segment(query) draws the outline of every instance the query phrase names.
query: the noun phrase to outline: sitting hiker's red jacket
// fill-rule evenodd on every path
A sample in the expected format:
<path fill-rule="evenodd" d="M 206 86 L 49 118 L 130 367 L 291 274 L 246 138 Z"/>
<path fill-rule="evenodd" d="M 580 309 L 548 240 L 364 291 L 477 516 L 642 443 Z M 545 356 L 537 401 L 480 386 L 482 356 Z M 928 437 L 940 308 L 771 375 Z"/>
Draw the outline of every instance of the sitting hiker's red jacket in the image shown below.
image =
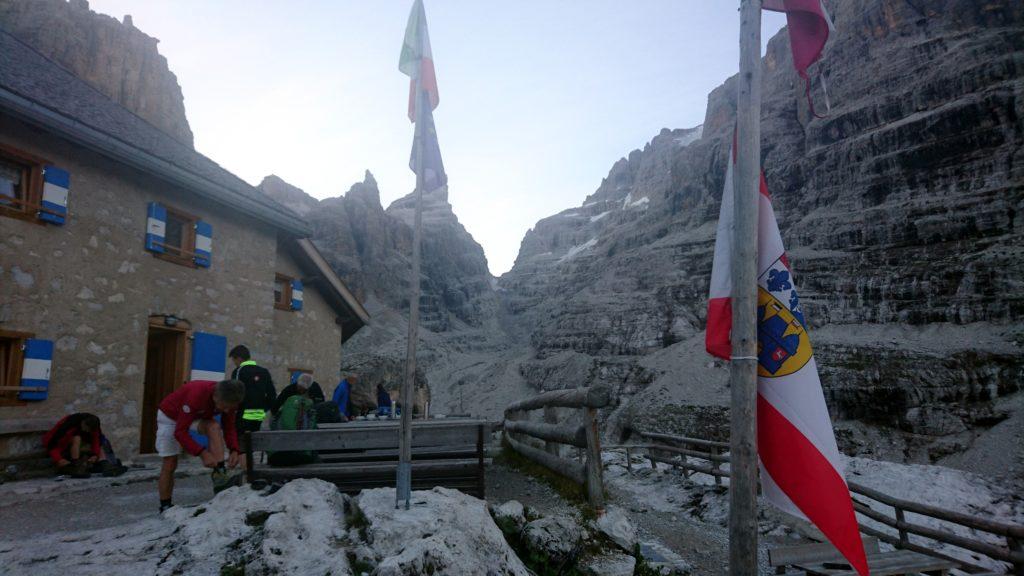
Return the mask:
<path fill-rule="evenodd" d="M 75 436 L 83 436 L 83 442 L 90 442 L 92 455 L 98 456 L 101 450 L 100 437 L 101 433 L 99 429 L 86 433 L 82 431 L 78 424 L 84 414 L 72 414 L 62 418 L 42 437 L 42 443 L 51 459 L 56 463 L 66 459 L 64 455 L 69 449 Z"/>
<path fill-rule="evenodd" d="M 197 456 L 205 449 L 191 437 L 189 429 L 193 422 L 199 420 L 212 420 L 216 414 L 225 414 L 220 420 L 225 442 L 229 450 L 239 452 L 235 422 L 235 411 L 221 412 L 216 409 L 213 398 L 216 381 L 197 380 L 188 382 L 164 398 L 159 407 L 160 411 L 176 423 L 174 436 L 184 449 L 193 456 Z"/>

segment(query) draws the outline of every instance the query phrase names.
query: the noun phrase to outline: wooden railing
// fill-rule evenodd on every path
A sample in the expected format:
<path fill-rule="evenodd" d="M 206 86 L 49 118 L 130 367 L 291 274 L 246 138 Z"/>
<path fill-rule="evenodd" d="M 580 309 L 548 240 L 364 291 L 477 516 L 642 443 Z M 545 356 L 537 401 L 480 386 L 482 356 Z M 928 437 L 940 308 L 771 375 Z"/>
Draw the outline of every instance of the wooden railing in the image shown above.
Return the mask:
<path fill-rule="evenodd" d="M 588 501 L 594 508 L 603 508 L 603 490 L 601 452 L 597 415 L 597 410 L 611 404 L 611 393 L 607 387 L 596 387 L 550 391 L 509 405 L 505 410 L 504 437 L 509 447 L 524 457 L 585 487 Z M 572 408 L 582 410 L 583 425 L 558 424 L 556 408 Z M 566 445 L 583 450 L 585 454 L 583 463 L 562 457 L 560 445 Z M 526 413 L 538 409 L 544 410 L 542 422 L 526 420 Z M 534 445 L 527 437 L 543 441 L 543 448 Z"/>
<path fill-rule="evenodd" d="M 898 536 L 858 522 L 861 532 L 902 549 L 910 550 L 960 563 L 964 571 L 971 573 L 984 572 L 989 570 L 909 541 L 912 534 L 987 556 L 995 560 L 1012 564 L 1015 576 L 1024 576 L 1024 526 L 999 522 L 938 507 L 897 498 L 855 482 L 847 482 L 853 497 L 854 510 L 859 514 L 895 529 Z M 627 470 L 630 466 L 629 457 L 633 450 L 646 450 L 651 463 L 659 462 L 683 469 L 686 477 L 691 471 L 713 475 L 718 485 L 721 477 L 728 477 L 728 472 L 720 470 L 720 463 L 729 462 L 728 443 L 673 435 L 639 432 L 640 437 L 649 442 L 618 446 L 627 450 Z M 1004 547 L 937 528 L 906 521 L 907 511 L 1003 538 L 1007 542 Z M 706 460 L 708 465 L 695 464 L 688 461 L 690 457 Z M 878 509 L 878 505 L 892 508 L 892 515 Z"/>

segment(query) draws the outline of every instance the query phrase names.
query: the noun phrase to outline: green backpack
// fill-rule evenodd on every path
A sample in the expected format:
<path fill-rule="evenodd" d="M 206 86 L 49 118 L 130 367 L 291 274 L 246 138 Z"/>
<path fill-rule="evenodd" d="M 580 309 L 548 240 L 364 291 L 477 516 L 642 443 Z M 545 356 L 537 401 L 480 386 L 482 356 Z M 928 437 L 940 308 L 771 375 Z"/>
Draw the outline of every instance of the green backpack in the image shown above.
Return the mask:
<path fill-rule="evenodd" d="M 306 396 L 293 395 L 287 399 L 281 407 L 271 429 L 280 430 L 309 430 L 316 429 L 316 412 L 313 408 L 314 402 Z M 313 451 L 289 451 L 287 452 L 268 452 L 268 463 L 273 466 L 289 466 L 314 462 L 317 454 Z"/>

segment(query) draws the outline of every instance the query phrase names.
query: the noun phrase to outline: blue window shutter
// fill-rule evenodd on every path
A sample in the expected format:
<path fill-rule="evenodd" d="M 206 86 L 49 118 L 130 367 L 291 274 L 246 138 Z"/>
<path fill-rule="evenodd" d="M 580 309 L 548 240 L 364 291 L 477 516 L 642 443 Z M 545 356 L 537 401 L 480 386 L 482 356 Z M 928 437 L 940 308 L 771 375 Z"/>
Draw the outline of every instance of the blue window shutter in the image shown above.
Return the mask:
<path fill-rule="evenodd" d="M 209 223 L 202 221 L 197 221 L 195 225 L 195 255 L 193 259 L 198 266 L 206 267 L 210 267 L 212 252 L 212 227 Z"/>
<path fill-rule="evenodd" d="M 163 244 L 165 240 L 167 215 L 165 207 L 156 202 L 150 202 L 148 206 L 148 214 L 145 241 L 145 249 L 157 253 L 164 253 L 165 251 Z"/>
<path fill-rule="evenodd" d="M 298 279 L 294 279 L 292 282 L 292 299 L 291 306 L 292 310 L 302 310 L 303 304 L 303 286 L 302 281 Z"/>
<path fill-rule="evenodd" d="M 28 400 L 37 401 L 46 400 L 50 381 L 53 352 L 53 342 L 49 340 L 29 339 L 25 341 L 24 350 L 22 377 L 20 387 L 32 389 L 17 393 L 19 400 Z"/>
<path fill-rule="evenodd" d="M 219 381 L 225 379 L 225 367 L 227 351 L 227 339 L 222 336 L 207 333 L 195 332 L 193 337 L 191 371 L 190 380 L 210 380 Z"/>
<path fill-rule="evenodd" d="M 69 188 L 70 188 L 70 176 L 68 172 L 57 167 L 46 165 L 43 171 L 43 190 L 41 206 L 46 210 L 38 212 L 38 219 L 58 225 L 63 225 L 66 219 Z"/>

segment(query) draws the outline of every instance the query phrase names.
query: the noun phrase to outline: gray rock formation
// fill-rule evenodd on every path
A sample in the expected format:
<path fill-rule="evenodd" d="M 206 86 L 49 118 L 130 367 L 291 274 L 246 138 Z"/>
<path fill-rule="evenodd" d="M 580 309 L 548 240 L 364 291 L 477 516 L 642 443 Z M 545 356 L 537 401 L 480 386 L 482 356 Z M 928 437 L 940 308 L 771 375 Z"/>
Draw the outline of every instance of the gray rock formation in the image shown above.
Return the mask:
<path fill-rule="evenodd" d="M 914 3 L 883 0 L 856 0 L 833 5 L 837 35 L 824 65 L 834 108 L 826 119 L 811 118 L 791 63 L 786 34 L 771 39 L 764 62 L 762 128 L 763 164 L 815 344 L 824 385 L 846 451 L 876 451 L 889 458 L 934 459 L 965 448 L 971 430 L 989 427 L 1007 416 L 993 402 L 1000 397 L 1021 394 L 1024 299 L 1024 255 L 1020 214 L 1024 198 L 1021 116 L 1024 9 L 1019 2 L 946 0 L 919 10 Z M 647 146 L 619 161 L 583 205 L 540 221 L 526 236 L 514 268 L 498 283 L 517 324 L 528 326 L 534 357 L 523 365 L 523 375 L 535 390 L 551 387 L 551 378 L 571 366 L 579 384 L 616 383 L 623 405 L 610 417 L 613 425 L 668 429 L 695 434 L 726 434 L 727 394 L 724 367 L 703 353 L 703 327 L 713 241 L 735 108 L 735 76 L 711 93 L 703 127 L 688 131 L 664 131 Z"/>
<path fill-rule="evenodd" d="M 185 114 L 183 95 L 175 75 L 169 70 L 167 60 L 157 51 L 158 40 L 135 28 L 128 14 L 122 23 L 111 17 L 91 11 L 87 0 L 0 0 L 0 27 L 7 31 L 87 82 L 99 91 L 182 143 L 193 146 L 193 136 Z"/>
<path fill-rule="evenodd" d="M 1021 385 L 1024 368 L 1024 222 L 1024 129 L 1024 6 L 1012 0 L 938 0 L 927 5 L 891 0 L 830 2 L 837 32 L 824 65 L 833 108 L 826 119 L 811 118 L 792 65 L 785 31 L 769 41 L 763 80 L 763 164 L 808 320 L 826 393 L 843 450 L 902 460 L 937 460 L 985 446 L 986 453 L 949 462 L 994 462 L 993 435 L 1020 427 L 998 424 L 1024 409 Z M 582 205 L 542 220 L 524 237 L 515 266 L 492 287 L 482 251 L 458 222 L 443 192 L 426 200 L 422 302 L 425 322 L 419 363 L 436 412 L 466 412 L 495 417 L 509 401 L 533 391 L 601 383 L 614 387 L 619 404 L 605 415 L 611 434 L 635 427 L 717 437 L 728 434 L 726 367 L 703 352 L 703 333 L 712 251 L 735 108 L 735 76 L 710 94 L 704 125 L 689 130 L 664 130 L 645 147 L 620 160 Z M 346 345 L 346 362 L 373 366 L 378 379 L 395 388 L 404 351 L 411 197 L 383 210 L 370 177 L 343 197 L 317 203 L 284 187 L 271 193 L 292 207 L 308 206 L 319 246 L 369 303 L 375 322 Z"/>

